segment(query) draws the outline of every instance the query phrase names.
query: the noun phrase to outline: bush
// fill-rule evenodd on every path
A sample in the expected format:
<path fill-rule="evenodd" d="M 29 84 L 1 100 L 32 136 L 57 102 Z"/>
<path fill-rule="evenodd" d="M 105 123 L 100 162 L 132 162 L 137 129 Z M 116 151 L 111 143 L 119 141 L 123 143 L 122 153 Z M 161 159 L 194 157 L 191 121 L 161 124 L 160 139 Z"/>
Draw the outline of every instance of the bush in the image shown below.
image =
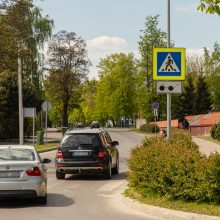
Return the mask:
<path fill-rule="evenodd" d="M 157 124 L 152 124 L 146 123 L 142 125 L 139 129 L 141 131 L 147 133 L 157 133 L 161 130 L 160 129 Z"/>
<path fill-rule="evenodd" d="M 215 125 L 211 127 L 210 134 L 213 139 L 216 139 L 220 141 L 220 123 L 219 123 L 215 124 Z"/>
<path fill-rule="evenodd" d="M 211 127 L 210 134 L 213 139 L 217 138 L 215 137 L 215 133 L 217 126 L 217 124 L 215 124 L 215 125 Z"/>
<path fill-rule="evenodd" d="M 185 131 L 174 132 L 171 140 L 167 141 L 162 138 L 148 138 L 143 141 L 142 145 L 132 150 L 128 163 L 130 170 L 128 178 L 129 184 L 130 186 L 135 188 L 144 198 L 151 194 L 155 194 L 160 196 L 164 196 L 170 199 L 175 200 L 206 202 L 218 204 L 220 203 L 220 154 L 214 154 L 209 157 L 208 158 L 200 153 L 197 145 L 192 140 L 190 135 Z"/>

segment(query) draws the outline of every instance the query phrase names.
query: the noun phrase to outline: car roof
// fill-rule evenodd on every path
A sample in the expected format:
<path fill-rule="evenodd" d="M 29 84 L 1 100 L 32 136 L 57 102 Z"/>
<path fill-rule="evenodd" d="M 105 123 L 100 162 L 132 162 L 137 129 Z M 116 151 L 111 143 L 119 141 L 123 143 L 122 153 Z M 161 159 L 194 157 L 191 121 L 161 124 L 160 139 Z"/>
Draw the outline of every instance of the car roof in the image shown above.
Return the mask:
<path fill-rule="evenodd" d="M 103 131 L 105 130 L 100 128 L 94 129 L 96 128 L 92 129 L 88 129 L 86 128 L 84 129 L 73 129 L 66 132 L 65 134 L 98 134 L 102 132 Z"/>
<path fill-rule="evenodd" d="M 3 148 L 1 149 L 5 148 L 3 149 L 7 148 L 20 149 L 31 149 L 35 150 L 35 147 L 30 145 L 0 145 L 0 149 Z"/>

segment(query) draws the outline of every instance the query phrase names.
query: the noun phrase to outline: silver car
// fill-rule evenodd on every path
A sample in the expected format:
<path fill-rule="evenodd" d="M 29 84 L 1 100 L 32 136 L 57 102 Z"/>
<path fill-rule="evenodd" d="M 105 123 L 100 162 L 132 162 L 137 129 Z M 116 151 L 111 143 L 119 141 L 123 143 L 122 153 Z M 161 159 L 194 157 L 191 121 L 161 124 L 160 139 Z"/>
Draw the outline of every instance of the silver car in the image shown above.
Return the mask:
<path fill-rule="evenodd" d="M 36 198 L 39 204 L 47 204 L 47 176 L 45 163 L 52 162 L 48 159 L 44 159 L 43 162 L 36 150 L 33 146 L 19 145 L 0 145 L 0 198 L 20 197 L 23 198 Z"/>

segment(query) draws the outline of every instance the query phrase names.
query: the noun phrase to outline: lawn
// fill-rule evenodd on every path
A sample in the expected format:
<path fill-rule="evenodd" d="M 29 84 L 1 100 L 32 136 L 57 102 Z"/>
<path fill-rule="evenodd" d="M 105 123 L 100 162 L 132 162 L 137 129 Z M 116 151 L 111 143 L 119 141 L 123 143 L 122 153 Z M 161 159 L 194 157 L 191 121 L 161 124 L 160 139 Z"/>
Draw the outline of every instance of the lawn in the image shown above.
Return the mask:
<path fill-rule="evenodd" d="M 47 145 L 43 144 L 45 145 L 35 145 L 35 148 L 39 151 L 45 150 L 49 149 L 56 148 L 59 146 L 60 141 L 55 141 L 47 143 Z"/>
<path fill-rule="evenodd" d="M 219 141 L 216 139 L 214 139 L 210 136 L 200 136 L 199 138 L 206 140 L 211 141 L 215 143 L 220 145 L 220 141 Z"/>
<path fill-rule="evenodd" d="M 191 202 L 175 201 L 171 201 L 165 198 L 163 198 L 153 195 L 155 196 L 150 196 L 146 198 L 144 198 L 137 192 L 132 188 L 128 188 L 124 193 L 126 197 L 129 197 L 138 201 L 143 204 L 145 204 L 157 206 L 170 209 L 188 212 L 196 213 L 200 214 L 216 216 L 220 216 L 220 206 L 213 205 L 201 203 Z"/>

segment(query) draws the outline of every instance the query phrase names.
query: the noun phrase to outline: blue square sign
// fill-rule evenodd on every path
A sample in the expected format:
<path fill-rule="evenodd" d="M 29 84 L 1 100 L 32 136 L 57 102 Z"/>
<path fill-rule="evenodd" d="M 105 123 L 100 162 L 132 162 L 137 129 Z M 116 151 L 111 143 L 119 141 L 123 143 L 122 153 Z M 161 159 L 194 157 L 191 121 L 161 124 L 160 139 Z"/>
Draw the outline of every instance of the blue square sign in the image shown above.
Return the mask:
<path fill-rule="evenodd" d="M 153 79 L 156 80 L 185 80 L 185 49 L 183 48 L 156 48 L 155 47 L 154 52 L 153 65 L 154 63 L 153 70 Z"/>

